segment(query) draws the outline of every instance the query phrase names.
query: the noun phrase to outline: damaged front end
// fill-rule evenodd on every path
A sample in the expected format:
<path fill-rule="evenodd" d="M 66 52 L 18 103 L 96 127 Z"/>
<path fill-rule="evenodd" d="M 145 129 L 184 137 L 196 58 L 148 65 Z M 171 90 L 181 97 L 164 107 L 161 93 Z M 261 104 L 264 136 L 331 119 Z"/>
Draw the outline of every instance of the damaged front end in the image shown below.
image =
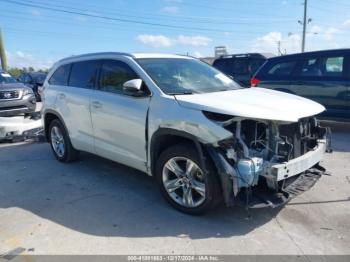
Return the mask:
<path fill-rule="evenodd" d="M 326 171 L 319 163 L 330 146 L 330 138 L 328 129 L 320 126 L 314 117 L 303 118 L 296 122 L 289 122 L 242 118 L 212 113 L 204 112 L 207 118 L 217 123 L 232 133 L 232 137 L 214 144 L 207 145 L 206 149 L 214 162 L 221 180 L 224 198 L 227 206 L 242 205 L 252 208 L 275 207 L 282 205 L 299 194 L 311 188 Z"/>

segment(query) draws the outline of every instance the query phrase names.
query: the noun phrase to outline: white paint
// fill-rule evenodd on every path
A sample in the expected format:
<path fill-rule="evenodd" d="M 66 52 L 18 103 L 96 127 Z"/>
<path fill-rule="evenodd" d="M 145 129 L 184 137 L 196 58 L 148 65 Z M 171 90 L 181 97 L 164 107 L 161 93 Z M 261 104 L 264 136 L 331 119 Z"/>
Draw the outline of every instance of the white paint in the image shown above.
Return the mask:
<path fill-rule="evenodd" d="M 0 140 L 4 139 L 5 138 L 7 133 L 14 132 L 18 135 L 22 135 L 25 131 L 28 131 L 42 127 L 42 121 L 41 119 L 37 120 L 33 120 L 22 116 L 16 116 L 14 117 L 0 117 Z"/>
<path fill-rule="evenodd" d="M 323 106 L 313 101 L 294 95 L 272 90 L 261 88 L 247 88 L 236 90 L 201 94 L 185 95 L 177 95 L 176 98 L 181 106 L 189 108 L 202 110 L 243 117 L 260 119 L 296 122 L 301 118 L 318 114 L 326 110 Z"/>

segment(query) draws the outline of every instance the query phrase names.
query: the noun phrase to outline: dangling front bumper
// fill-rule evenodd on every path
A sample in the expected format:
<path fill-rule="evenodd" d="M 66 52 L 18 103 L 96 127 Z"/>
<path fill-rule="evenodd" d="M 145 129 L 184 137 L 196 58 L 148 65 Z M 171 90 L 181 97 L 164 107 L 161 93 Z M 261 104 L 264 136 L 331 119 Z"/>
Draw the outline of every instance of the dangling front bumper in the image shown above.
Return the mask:
<path fill-rule="evenodd" d="M 318 164 L 327 150 L 328 144 L 327 139 L 320 139 L 315 147 L 303 155 L 286 162 L 268 165 L 260 176 L 258 185 L 247 188 L 241 188 L 237 191 L 237 182 L 239 178 L 235 168 L 229 162 L 221 152 L 209 146 L 207 150 L 217 168 L 218 174 L 220 177 L 224 199 L 227 206 L 233 206 L 238 205 L 251 208 L 276 207 L 281 206 L 300 194 L 310 189 L 319 179 L 323 175 L 327 174 L 326 170 Z M 267 184 L 267 180 L 276 184 L 276 188 L 272 189 Z"/>
<path fill-rule="evenodd" d="M 323 175 L 329 175 L 324 168 L 317 164 L 309 169 L 305 171 L 301 174 L 296 177 L 292 177 L 287 179 L 294 179 L 286 186 L 282 186 L 278 192 L 275 192 L 262 187 L 258 187 L 250 192 L 245 192 L 248 196 L 241 194 L 238 198 L 237 204 L 251 208 L 261 208 L 268 207 L 275 208 L 281 206 L 285 204 L 297 196 L 308 190 L 312 188 L 321 177 Z"/>

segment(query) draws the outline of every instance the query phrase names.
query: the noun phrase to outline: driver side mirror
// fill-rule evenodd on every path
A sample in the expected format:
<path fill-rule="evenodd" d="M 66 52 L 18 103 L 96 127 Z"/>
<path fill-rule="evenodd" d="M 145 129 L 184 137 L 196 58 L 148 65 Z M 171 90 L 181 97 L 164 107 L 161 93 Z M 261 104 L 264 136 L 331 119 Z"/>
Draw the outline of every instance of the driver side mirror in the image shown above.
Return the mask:
<path fill-rule="evenodd" d="M 135 96 L 143 96 L 144 94 L 143 90 L 142 92 L 142 87 L 143 81 L 140 79 L 135 79 L 127 81 L 123 85 L 123 92 L 128 95 Z"/>

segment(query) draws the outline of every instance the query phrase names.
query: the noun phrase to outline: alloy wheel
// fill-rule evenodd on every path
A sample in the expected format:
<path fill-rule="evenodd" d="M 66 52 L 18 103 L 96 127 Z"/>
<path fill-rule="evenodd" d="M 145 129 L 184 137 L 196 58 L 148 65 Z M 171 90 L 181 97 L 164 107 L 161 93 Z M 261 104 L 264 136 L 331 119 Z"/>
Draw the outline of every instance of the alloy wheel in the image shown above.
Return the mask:
<path fill-rule="evenodd" d="M 62 132 L 59 127 L 55 126 L 53 126 L 51 130 L 50 136 L 51 138 L 51 142 L 53 149 L 57 155 L 57 156 L 61 158 L 64 156 L 65 152 L 65 145 L 64 138 Z"/>
<path fill-rule="evenodd" d="M 206 197 L 206 189 L 203 171 L 200 168 L 195 162 L 190 159 L 183 157 L 173 157 L 167 161 L 163 167 L 162 175 L 162 179 L 164 187 L 170 197 L 177 203 L 183 206 L 188 208 L 192 208 L 196 207 L 200 205 L 205 201 Z"/>

